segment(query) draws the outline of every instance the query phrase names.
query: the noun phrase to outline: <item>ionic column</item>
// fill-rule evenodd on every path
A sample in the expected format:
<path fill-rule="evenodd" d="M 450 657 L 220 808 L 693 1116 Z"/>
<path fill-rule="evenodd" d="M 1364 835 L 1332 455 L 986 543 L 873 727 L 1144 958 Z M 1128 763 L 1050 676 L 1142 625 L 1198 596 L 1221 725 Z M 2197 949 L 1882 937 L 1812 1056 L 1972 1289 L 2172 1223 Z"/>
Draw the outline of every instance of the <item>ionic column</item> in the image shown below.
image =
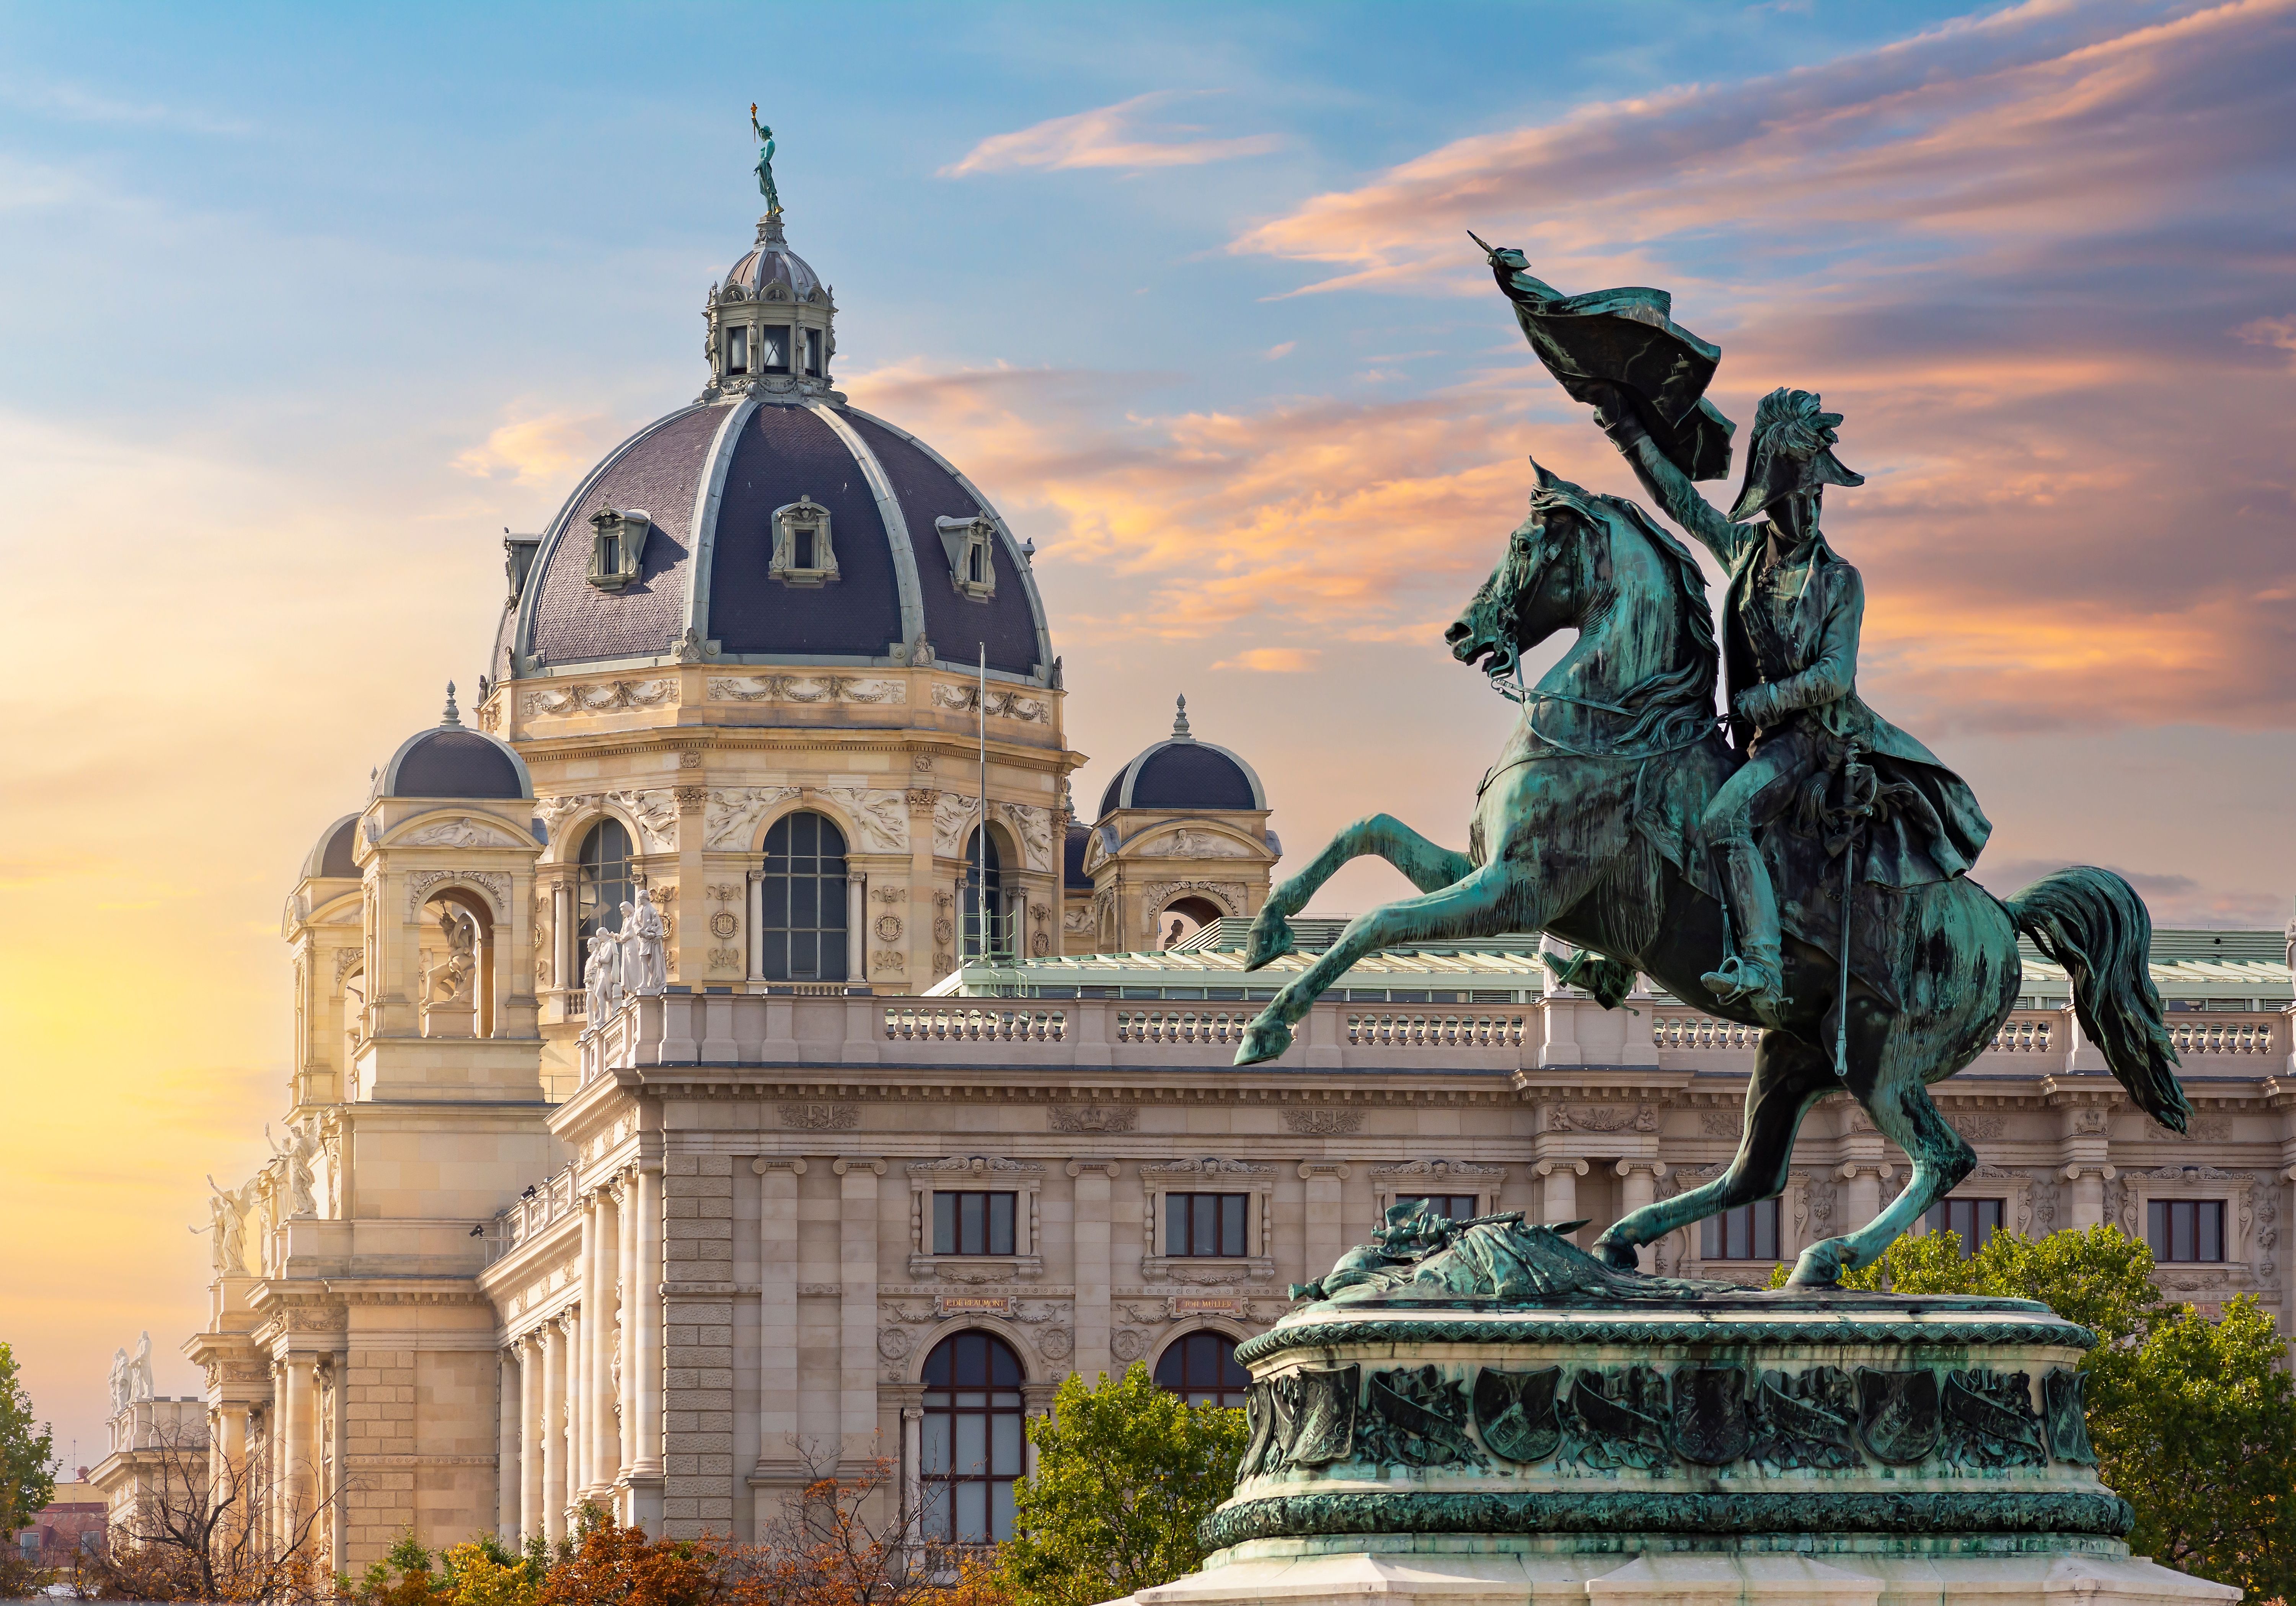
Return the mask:
<path fill-rule="evenodd" d="M 620 1468 L 619 1432 L 614 1400 L 613 1364 L 617 1342 L 614 1317 L 619 1264 L 619 1211 L 611 1188 L 600 1188 L 594 1207 L 598 1234 L 593 1271 L 595 1300 L 585 1305 L 594 1312 L 592 1317 L 593 1383 L 587 1428 L 592 1494 L 611 1505 L 612 1487 Z"/>
<path fill-rule="evenodd" d="M 922 1405 L 911 1404 L 902 1408 L 901 1523 L 906 1544 L 919 1544 L 922 1518 Z"/>
<path fill-rule="evenodd" d="M 521 1383 L 519 1377 L 515 1347 L 506 1347 L 497 1352 L 497 1537 L 514 1546 L 519 1542 L 520 1490 L 522 1480 L 519 1471 Z"/>
<path fill-rule="evenodd" d="M 866 958 L 867 940 L 865 897 L 866 877 L 863 871 L 849 871 L 848 894 L 848 925 L 849 935 L 847 965 L 849 984 L 866 983 Z"/>
<path fill-rule="evenodd" d="M 544 1382 L 540 1431 L 542 1470 L 542 1533 L 554 1546 L 566 1534 L 568 1471 L 562 1428 L 567 1404 L 567 1336 L 564 1318 L 545 1324 L 541 1330 Z"/>
<path fill-rule="evenodd" d="M 581 1217 L 577 1276 L 579 1285 L 579 1324 L 576 1331 L 570 1388 L 576 1420 L 570 1466 L 570 1501 L 577 1503 L 590 1495 L 596 1480 L 588 1432 L 597 1393 L 595 1341 L 602 1326 L 593 1315 L 600 1307 L 597 1261 L 601 1234 L 599 1198 L 594 1193 L 586 1204 Z"/>
<path fill-rule="evenodd" d="M 1847 1185 L 1843 1191 L 1844 1219 L 1841 1232 L 1847 1234 L 1873 1223 L 1882 1211 L 1882 1183 L 1894 1174 L 1894 1165 L 1886 1163 L 1847 1162 L 1840 1166 L 1838 1174 Z"/>
<path fill-rule="evenodd" d="M 800 1223 L 797 1180 L 808 1167 L 802 1157 L 767 1157 L 752 1161 L 752 1171 L 760 1177 L 760 1251 L 758 1459 L 762 1469 L 766 1462 L 787 1463 L 792 1456 L 801 1426 L 797 1322 Z"/>
<path fill-rule="evenodd" d="M 1577 1219 L 1578 1215 L 1576 1190 L 1576 1179 L 1588 1174 L 1590 1168 L 1587 1160 L 1563 1158 L 1540 1161 L 1535 1168 L 1537 1174 L 1545 1179 L 1543 1214 L 1546 1223 L 1558 1223 Z"/>
<path fill-rule="evenodd" d="M 1073 1180 L 1074 1306 L 1074 1368 L 1088 1385 L 1111 1369 L 1111 1298 L 1112 1284 L 1111 1204 L 1111 1182 L 1118 1169 L 1116 1161 L 1081 1158 L 1070 1161 L 1065 1170 Z"/>
<path fill-rule="evenodd" d="M 659 1537 L 662 1513 L 663 1448 L 661 1414 L 662 1355 L 662 1216 L 660 1162 L 658 1157 L 642 1163 L 637 1176 L 637 1212 L 638 1284 L 636 1297 L 639 1364 L 634 1392 L 637 1425 L 636 1456 L 633 1463 L 632 1523 Z M 635 1480 L 646 1479 L 642 1487 Z"/>
<path fill-rule="evenodd" d="M 283 1438 L 284 1454 L 278 1480 L 283 1488 L 283 1534 L 291 1534 L 312 1508 L 315 1412 L 313 1409 L 314 1356 L 291 1355 L 287 1358 L 283 1398 Z"/>
<path fill-rule="evenodd" d="M 1339 1162 L 1302 1162 L 1298 1168 L 1305 1185 L 1303 1252 L 1306 1264 L 1301 1281 L 1313 1283 L 1332 1269 L 1345 1247 L 1342 1184 L 1349 1174 L 1348 1166 Z"/>
<path fill-rule="evenodd" d="M 520 1344 L 519 1512 L 518 1536 L 521 1543 L 545 1531 L 544 1454 L 541 1424 L 545 1405 L 543 1346 L 538 1334 L 530 1334 Z"/>
<path fill-rule="evenodd" d="M 1614 1165 L 1615 1172 L 1621 1179 L 1621 1218 L 1654 1202 L 1657 1179 L 1664 1174 L 1666 1167 L 1662 1162 L 1622 1158 Z M 1649 1271 L 1652 1264 L 1652 1245 L 1643 1245 L 1637 1250 L 1638 1264 L 1643 1271 Z"/>
<path fill-rule="evenodd" d="M 617 1240 L 619 1256 L 619 1289 L 620 1403 L 615 1458 L 618 1479 L 626 1478 L 636 1462 L 636 1430 L 634 1395 L 640 1369 L 636 1330 L 639 1284 L 636 1220 L 636 1180 L 626 1174 L 617 1188 Z"/>
<path fill-rule="evenodd" d="M 748 871 L 747 976 L 751 982 L 763 982 L 761 930 L 764 909 L 762 885 L 764 875 L 762 869 L 752 869 Z"/>
<path fill-rule="evenodd" d="M 245 1523 L 250 1515 L 246 1503 L 251 1480 L 251 1470 L 249 1465 L 249 1406 L 242 1402 L 226 1401 L 217 1405 L 217 1428 L 210 1463 L 216 1463 L 216 1483 L 219 1488 L 240 1491 L 238 1523 Z"/>
<path fill-rule="evenodd" d="M 840 1193 L 840 1280 L 839 1453 L 840 1462 L 866 1456 L 876 1432 L 878 1241 L 877 1204 L 878 1180 L 887 1167 L 882 1159 L 840 1157 L 832 1167 L 842 1180 Z"/>
<path fill-rule="evenodd" d="M 2104 1185 L 2117 1177 L 2117 1168 L 2110 1165 L 2088 1165 L 2074 1164 L 2064 1166 L 2062 1175 L 2070 1184 L 2071 1219 L 2067 1224 L 2075 1230 L 2087 1230 L 2103 1224 L 2104 1218 Z"/>

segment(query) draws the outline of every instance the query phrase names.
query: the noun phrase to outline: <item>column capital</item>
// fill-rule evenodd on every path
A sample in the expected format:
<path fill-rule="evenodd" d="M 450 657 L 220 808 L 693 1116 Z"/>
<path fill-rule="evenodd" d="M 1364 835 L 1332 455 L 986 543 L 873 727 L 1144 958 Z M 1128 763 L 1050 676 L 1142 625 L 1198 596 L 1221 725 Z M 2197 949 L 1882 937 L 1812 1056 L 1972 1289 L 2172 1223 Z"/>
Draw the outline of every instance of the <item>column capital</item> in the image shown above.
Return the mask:
<path fill-rule="evenodd" d="M 1894 1175 L 1896 1168 L 1891 1163 L 1861 1160 L 1851 1160 L 1841 1163 L 1836 1173 L 1841 1181 L 1852 1181 L 1862 1173 L 1870 1173 L 1882 1181 L 1887 1181 Z"/>
<path fill-rule="evenodd" d="M 2112 1165 L 2095 1161 L 2078 1161 L 2063 1165 L 2061 1174 L 2063 1180 L 2069 1182 L 2078 1181 L 2084 1174 L 2094 1173 L 2105 1182 L 2114 1181 L 2119 1174 L 2118 1168 Z"/>
<path fill-rule="evenodd" d="M 922 1404 L 910 1404 L 901 1407 L 900 1416 L 904 1421 L 921 1421 L 923 1412 Z"/>
<path fill-rule="evenodd" d="M 1322 1178 L 1344 1181 L 1352 1174 L 1350 1167 L 1345 1162 L 1327 1161 L 1302 1161 L 1298 1167 L 1298 1174 L 1303 1181 Z"/>
<path fill-rule="evenodd" d="M 799 1157 L 758 1157 L 751 1160 L 750 1168 L 754 1174 L 761 1176 L 775 1171 L 785 1171 L 802 1175 L 808 1171 L 807 1160 Z"/>
<path fill-rule="evenodd" d="M 889 1168 L 884 1159 L 857 1157 L 840 1157 L 833 1161 L 832 1169 L 836 1175 L 842 1176 L 857 1168 L 867 1168 L 879 1176 L 884 1175 Z"/>
<path fill-rule="evenodd" d="M 1654 1181 L 1667 1175 L 1669 1168 L 1665 1161 L 1631 1157 L 1620 1159 L 1613 1167 L 1615 1174 L 1622 1178 L 1629 1177 L 1638 1172 L 1647 1172 Z"/>
<path fill-rule="evenodd" d="M 1111 1159 L 1078 1158 L 1068 1162 L 1064 1170 L 1072 1179 L 1089 1173 L 1110 1179 L 1116 1178 L 1120 1168 L 1119 1162 Z"/>
<path fill-rule="evenodd" d="M 1551 1176 L 1567 1170 L 1579 1176 L 1588 1175 L 1591 1168 L 1588 1161 L 1583 1158 L 1573 1158 L 1566 1157 L 1538 1161 L 1533 1168 L 1536 1174 L 1541 1177 Z"/>

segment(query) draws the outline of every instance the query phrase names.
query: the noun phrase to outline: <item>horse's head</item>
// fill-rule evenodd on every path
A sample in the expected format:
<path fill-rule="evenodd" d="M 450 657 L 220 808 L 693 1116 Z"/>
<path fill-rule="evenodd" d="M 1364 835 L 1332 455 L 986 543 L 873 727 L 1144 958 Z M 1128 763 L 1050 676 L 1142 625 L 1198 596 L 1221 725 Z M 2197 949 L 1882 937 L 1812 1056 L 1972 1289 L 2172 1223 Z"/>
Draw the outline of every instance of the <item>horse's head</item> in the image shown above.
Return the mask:
<path fill-rule="evenodd" d="M 1587 553 L 1592 521 L 1583 492 L 1539 467 L 1540 489 L 1532 497 L 1529 515 L 1512 533 L 1502 559 L 1444 636 L 1456 660 L 1477 666 L 1496 681 L 1513 673 L 1522 653 L 1560 630 L 1577 626 L 1589 599 Z"/>

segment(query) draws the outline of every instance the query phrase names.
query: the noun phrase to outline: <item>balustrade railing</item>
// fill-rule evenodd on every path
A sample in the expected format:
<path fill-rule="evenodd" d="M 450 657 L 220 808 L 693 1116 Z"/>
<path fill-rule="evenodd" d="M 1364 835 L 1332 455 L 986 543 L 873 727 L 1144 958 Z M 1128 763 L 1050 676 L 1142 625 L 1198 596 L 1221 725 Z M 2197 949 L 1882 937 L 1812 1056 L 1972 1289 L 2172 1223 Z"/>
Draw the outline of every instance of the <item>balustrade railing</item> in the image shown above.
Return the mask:
<path fill-rule="evenodd" d="M 1751 1051 L 1758 1046 L 1760 1028 L 1697 1013 L 1661 1014 L 1654 1018 L 1652 1028 L 1652 1046 L 1664 1050 L 1713 1050 Z"/>
<path fill-rule="evenodd" d="M 1201 1044 L 1226 1047 L 1241 1044 L 1244 1028 L 1254 1017 L 1251 1011 L 1119 1010 L 1113 1014 L 1113 1041 L 1125 1043 Z"/>
<path fill-rule="evenodd" d="M 2276 1034 L 2272 1021 L 2187 1024 L 2172 1020 L 2169 1028 L 2170 1042 L 2179 1055 L 2230 1055 L 2259 1056 L 2274 1053 Z"/>
<path fill-rule="evenodd" d="M 1494 1017 L 1349 1013 L 1345 1018 L 1345 1042 L 1353 1047 L 1520 1049 L 1524 1041 L 1527 1017 L 1522 1015 Z"/>
<path fill-rule="evenodd" d="M 1989 1045 L 1989 1051 L 1997 1052 L 2043 1054 L 2049 1052 L 2056 1040 L 2054 1019 L 2044 1017 L 2012 1017 L 1995 1034 Z"/>
<path fill-rule="evenodd" d="M 885 1038 L 899 1042 L 1060 1042 L 1067 1040 L 1067 1017 L 1065 1011 L 985 1008 L 939 1008 L 898 1007 L 885 1009 Z"/>

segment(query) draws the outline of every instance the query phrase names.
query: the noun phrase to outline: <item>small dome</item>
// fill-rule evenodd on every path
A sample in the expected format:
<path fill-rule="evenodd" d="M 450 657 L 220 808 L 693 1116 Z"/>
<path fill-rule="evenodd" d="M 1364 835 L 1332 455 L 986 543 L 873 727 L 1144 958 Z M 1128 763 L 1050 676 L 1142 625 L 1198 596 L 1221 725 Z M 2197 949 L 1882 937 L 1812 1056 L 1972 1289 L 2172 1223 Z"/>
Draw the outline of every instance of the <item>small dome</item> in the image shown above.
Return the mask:
<path fill-rule="evenodd" d="M 770 216 L 759 221 L 757 244 L 727 270 L 724 283 L 727 288 L 738 287 L 746 296 L 755 299 L 769 285 L 779 284 L 792 301 L 808 301 L 823 286 L 809 265 L 788 249 L 780 218 Z"/>
<path fill-rule="evenodd" d="M 1183 696 L 1179 697 L 1172 737 L 1143 751 L 1119 771 L 1104 791 L 1099 809 L 1102 818 L 1119 809 L 1264 811 L 1267 808 L 1263 787 L 1251 767 L 1229 749 L 1197 740 L 1190 730 Z"/>
<path fill-rule="evenodd" d="M 303 865 L 301 875 L 304 879 L 327 878 L 358 879 L 361 874 L 352 857 L 358 814 L 346 814 L 330 825 L 319 838 Z"/>
<path fill-rule="evenodd" d="M 534 795 L 530 775 L 522 760 L 504 741 L 461 725 L 450 682 L 444 716 L 439 725 L 413 736 L 401 745 L 379 776 L 375 795 L 384 797 L 495 799 L 531 798 Z"/>

